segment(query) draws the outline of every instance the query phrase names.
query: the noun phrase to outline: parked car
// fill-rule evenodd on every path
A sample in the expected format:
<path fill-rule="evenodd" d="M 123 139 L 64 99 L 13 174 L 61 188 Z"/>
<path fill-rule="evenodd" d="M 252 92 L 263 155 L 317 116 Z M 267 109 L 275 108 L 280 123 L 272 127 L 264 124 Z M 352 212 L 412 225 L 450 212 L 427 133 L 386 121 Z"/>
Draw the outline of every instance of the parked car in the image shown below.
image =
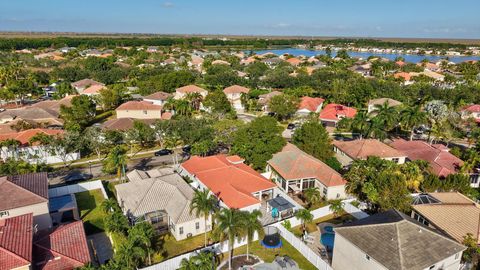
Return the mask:
<path fill-rule="evenodd" d="M 287 127 L 287 129 L 291 130 L 295 129 L 296 125 L 293 123 L 289 123 Z"/>
<path fill-rule="evenodd" d="M 186 153 L 190 153 L 191 149 L 191 146 L 189 145 L 185 145 L 182 149 L 183 152 Z"/>
<path fill-rule="evenodd" d="M 93 176 L 92 174 L 84 173 L 77 171 L 75 171 L 68 174 L 63 178 L 66 183 L 78 182 L 90 180 Z"/>
<path fill-rule="evenodd" d="M 7 110 L 4 108 L 0 108 L 0 112 L 3 112 Z"/>
<path fill-rule="evenodd" d="M 173 151 L 169 149 L 162 149 L 160 150 L 155 152 L 154 155 L 157 156 L 163 156 L 173 154 Z"/>

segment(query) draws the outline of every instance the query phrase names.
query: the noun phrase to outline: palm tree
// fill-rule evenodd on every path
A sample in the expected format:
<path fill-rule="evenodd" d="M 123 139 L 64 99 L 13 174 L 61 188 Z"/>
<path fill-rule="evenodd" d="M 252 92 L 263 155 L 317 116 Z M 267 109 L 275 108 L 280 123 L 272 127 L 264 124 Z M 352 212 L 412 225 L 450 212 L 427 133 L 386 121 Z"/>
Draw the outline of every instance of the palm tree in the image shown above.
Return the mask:
<path fill-rule="evenodd" d="M 200 252 L 198 255 L 191 257 L 188 259 L 185 258 L 181 261 L 179 270 L 210 270 L 216 267 L 215 262 L 213 255 L 213 253 L 209 252 Z"/>
<path fill-rule="evenodd" d="M 425 112 L 421 111 L 421 107 L 422 106 L 418 105 L 413 107 L 409 107 L 403 110 L 400 115 L 400 123 L 402 127 L 410 131 L 410 141 L 413 139 L 414 129 L 418 126 L 422 124 L 427 123 L 428 119 L 427 120 L 427 115 Z"/>
<path fill-rule="evenodd" d="M 111 232 L 115 232 L 124 234 L 127 230 L 129 226 L 127 218 L 119 211 L 115 211 L 105 217 L 104 220 L 104 224 L 106 231 Z"/>
<path fill-rule="evenodd" d="M 305 209 L 300 209 L 302 210 L 297 211 L 295 215 L 295 217 L 299 219 L 301 221 L 303 233 L 304 232 L 306 231 L 306 223 L 312 222 L 313 220 L 313 216 L 309 210 Z"/>
<path fill-rule="evenodd" d="M 146 252 L 148 256 L 148 264 L 151 265 L 151 256 L 153 244 L 153 239 L 155 235 L 155 231 L 151 224 L 147 222 L 142 222 L 137 224 L 133 227 L 129 229 L 128 234 L 129 239 L 134 242 L 138 244 L 138 246 L 142 247 Z"/>
<path fill-rule="evenodd" d="M 421 167 L 414 162 L 406 162 L 400 166 L 400 170 L 401 172 L 405 177 L 406 184 L 409 189 L 415 192 L 418 192 L 420 186 L 424 179 L 423 171 L 422 171 Z"/>
<path fill-rule="evenodd" d="M 124 148 L 124 147 L 116 145 L 110 152 L 107 157 L 105 161 L 107 165 L 116 170 L 118 178 L 121 179 L 122 175 L 124 172 L 127 160 L 127 154 L 126 156 L 127 151 Z"/>
<path fill-rule="evenodd" d="M 190 214 L 194 211 L 197 218 L 203 215 L 204 219 L 204 244 L 207 248 L 207 225 L 208 219 L 211 213 L 216 209 L 217 205 L 217 201 L 215 197 L 210 195 L 210 191 L 207 189 L 202 190 L 204 191 L 196 190 L 195 189 L 195 193 L 190 205 Z"/>
<path fill-rule="evenodd" d="M 182 259 L 180 265 L 179 270 L 197 270 L 197 266 L 193 259 L 192 259 L 193 257 L 189 259 L 185 258 Z"/>
<path fill-rule="evenodd" d="M 111 198 L 105 200 L 101 203 L 101 207 L 103 212 L 106 213 L 115 212 L 113 211 L 119 210 L 118 205 L 115 199 Z"/>
<path fill-rule="evenodd" d="M 243 219 L 244 215 L 237 209 L 228 209 L 224 208 L 217 213 L 216 218 L 216 227 L 214 231 L 214 235 L 217 236 L 220 241 L 228 240 L 228 249 L 229 257 L 228 261 L 229 269 L 231 269 L 231 262 L 233 254 L 233 248 L 235 239 L 239 239 L 243 236 L 245 231 Z"/>
<path fill-rule="evenodd" d="M 259 219 L 262 215 L 262 214 L 259 210 L 255 210 L 250 213 L 251 212 L 245 212 L 244 223 L 244 227 L 246 231 L 247 239 L 247 262 L 249 259 L 249 246 L 251 243 L 253 239 L 255 233 L 258 233 L 259 237 L 263 237 L 262 236 L 264 232 L 263 227 Z"/>
<path fill-rule="evenodd" d="M 395 126 L 397 117 L 397 112 L 395 108 L 395 107 L 390 106 L 388 102 L 387 101 L 382 104 L 377 104 L 375 105 L 373 110 L 370 114 L 376 118 L 379 123 L 381 123 L 385 130 L 387 131 L 391 129 Z"/>
<path fill-rule="evenodd" d="M 376 117 L 371 120 L 367 134 L 368 137 L 372 137 L 380 140 L 381 141 L 385 140 L 387 136 L 385 126 L 382 122 L 382 120 Z"/>
<path fill-rule="evenodd" d="M 359 133 L 360 135 L 360 139 L 368 132 L 369 126 L 369 118 L 366 112 L 364 111 L 359 111 L 355 116 L 352 121 L 351 128 L 352 126 L 352 132 Z"/>
<path fill-rule="evenodd" d="M 334 217 L 338 217 L 343 211 L 343 202 L 340 200 L 332 200 L 330 201 L 329 202 L 329 210 L 333 212 Z"/>
<path fill-rule="evenodd" d="M 307 188 L 307 189 L 303 191 L 303 195 L 308 203 L 309 209 L 311 206 L 311 205 L 319 202 L 323 199 L 322 198 L 320 191 L 318 187 L 310 187 L 312 188 Z"/>
<path fill-rule="evenodd" d="M 200 109 L 200 105 L 203 100 L 203 96 L 200 93 L 196 92 L 191 92 L 193 93 L 188 93 L 185 97 L 185 99 L 189 101 L 191 106 L 197 111 Z"/>
<path fill-rule="evenodd" d="M 123 263 L 126 267 L 126 269 L 135 269 L 139 265 L 141 261 L 145 256 L 145 251 L 140 246 L 136 245 L 135 241 L 129 240 L 126 241 L 126 242 L 121 245 L 120 246 L 118 250 L 115 254 L 115 259 Z"/>

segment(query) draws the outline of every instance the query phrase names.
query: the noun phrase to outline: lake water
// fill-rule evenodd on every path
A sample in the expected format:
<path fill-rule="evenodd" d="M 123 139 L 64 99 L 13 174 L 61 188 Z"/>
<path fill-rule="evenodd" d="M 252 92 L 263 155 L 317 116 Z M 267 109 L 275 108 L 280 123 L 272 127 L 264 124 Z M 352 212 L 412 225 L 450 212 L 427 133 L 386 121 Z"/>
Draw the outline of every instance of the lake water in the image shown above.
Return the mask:
<path fill-rule="evenodd" d="M 420 62 L 424 59 L 434 62 L 440 60 L 448 58 L 449 61 L 456 63 L 458 63 L 470 60 L 475 60 L 480 61 L 480 56 L 449 56 L 427 55 L 396 54 L 380 53 L 367 52 L 347 51 L 350 57 L 367 59 L 368 57 L 373 56 L 383 57 L 393 61 L 399 56 L 404 58 L 406 62 L 416 63 Z M 326 54 L 324 50 L 311 50 L 292 48 L 286 48 L 284 49 L 263 50 L 253 51 L 258 54 L 265 54 L 263 53 L 271 52 L 277 55 L 290 54 L 296 56 L 303 55 L 308 57 L 313 56 Z M 332 50 L 332 56 L 335 56 L 336 52 Z"/>

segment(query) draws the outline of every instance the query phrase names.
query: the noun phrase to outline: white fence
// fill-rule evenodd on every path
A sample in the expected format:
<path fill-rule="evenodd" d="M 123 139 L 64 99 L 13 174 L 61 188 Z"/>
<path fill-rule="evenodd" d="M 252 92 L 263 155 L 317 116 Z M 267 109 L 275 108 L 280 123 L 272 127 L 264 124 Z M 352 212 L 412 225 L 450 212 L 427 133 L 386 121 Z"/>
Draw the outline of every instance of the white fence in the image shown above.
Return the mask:
<path fill-rule="evenodd" d="M 312 216 L 313 214 L 313 219 L 317 219 L 334 213 L 329 209 L 329 207 L 328 205 L 311 211 Z M 290 223 L 292 227 L 297 227 L 295 226 L 301 225 L 301 221 L 297 218 L 296 217 L 292 217 L 288 219 L 287 219 Z"/>
<path fill-rule="evenodd" d="M 348 213 L 357 219 L 362 219 L 368 217 L 369 215 L 356 207 L 350 203 L 354 200 L 344 200 L 343 203 L 343 209 Z"/>
<path fill-rule="evenodd" d="M 98 181 L 95 181 L 80 183 L 72 185 L 63 186 L 50 189 L 49 190 L 49 196 L 50 198 L 62 196 L 64 195 L 77 193 L 87 191 L 93 190 L 100 189 L 105 199 L 109 199 L 101 181 L 97 180 Z"/>

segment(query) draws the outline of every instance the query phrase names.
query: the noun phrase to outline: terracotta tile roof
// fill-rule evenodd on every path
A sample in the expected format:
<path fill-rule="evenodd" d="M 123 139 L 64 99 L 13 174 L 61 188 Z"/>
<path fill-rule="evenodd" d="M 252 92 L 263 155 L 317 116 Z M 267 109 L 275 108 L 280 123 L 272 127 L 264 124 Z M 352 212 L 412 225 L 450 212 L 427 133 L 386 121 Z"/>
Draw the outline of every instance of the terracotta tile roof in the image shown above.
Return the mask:
<path fill-rule="evenodd" d="M 423 160 L 427 161 L 430 165 L 432 172 L 437 175 L 441 177 L 445 177 L 449 175 L 457 172 L 459 168 L 463 165 L 463 161 L 458 158 L 450 153 L 442 147 L 435 147 L 430 145 L 425 142 L 421 141 L 406 141 L 402 139 L 398 139 L 394 141 L 389 145 L 405 153 L 410 160 Z"/>
<path fill-rule="evenodd" d="M 230 66 L 231 64 L 229 62 L 222 60 L 215 60 L 214 62 L 213 60 L 211 64 L 214 65 L 226 65 Z"/>
<path fill-rule="evenodd" d="M 105 89 L 105 86 L 103 85 L 92 85 L 82 91 L 82 94 L 99 94 L 100 90 Z"/>
<path fill-rule="evenodd" d="M 157 120 L 153 119 L 143 119 L 123 118 L 119 118 L 117 119 L 112 119 L 107 121 L 102 124 L 102 128 L 106 129 L 107 130 L 111 130 L 126 131 L 132 128 L 133 128 L 134 121 L 139 121 L 148 124 L 152 124 Z M 163 114 L 162 117 L 163 119 Z"/>
<path fill-rule="evenodd" d="M 284 178 L 288 180 L 311 178 L 316 178 L 323 184 L 328 187 L 344 185 L 346 182 L 340 174 L 321 161 L 302 151 L 293 144 L 288 143 L 282 150 L 282 151 L 273 155 L 272 159 L 267 162 L 272 168 Z"/>
<path fill-rule="evenodd" d="M 412 205 L 413 209 L 422 216 L 429 221 L 429 223 L 441 231 L 447 234 L 460 243 L 463 241 L 463 237 L 468 233 L 471 233 L 474 237 L 478 239 L 480 226 L 480 209 L 478 205 L 460 193 L 454 192 L 445 192 L 443 193 L 429 193 L 429 195 L 439 200 L 441 203 L 422 204 Z"/>
<path fill-rule="evenodd" d="M 286 60 L 286 61 L 292 65 L 296 66 L 302 63 L 302 60 L 301 60 L 297 58 L 293 57 Z"/>
<path fill-rule="evenodd" d="M 72 87 L 77 88 L 84 88 L 88 86 L 97 85 L 105 85 L 102 83 L 98 82 L 91 79 L 84 79 L 71 83 Z"/>
<path fill-rule="evenodd" d="M 176 89 L 177 92 L 186 94 L 188 93 L 199 92 L 197 93 L 204 92 L 208 92 L 208 91 L 202 88 L 195 85 L 188 85 Z"/>
<path fill-rule="evenodd" d="M 396 100 L 389 98 L 380 98 L 376 99 L 373 99 L 368 102 L 368 105 L 383 105 L 386 101 L 390 107 L 392 107 L 397 106 L 402 104 L 402 103 Z"/>
<path fill-rule="evenodd" d="M 316 112 L 318 107 L 322 105 L 325 100 L 321 98 L 316 98 L 305 96 L 306 97 L 302 97 L 298 107 L 299 110 L 304 109 L 306 109 L 310 111 L 311 112 Z"/>
<path fill-rule="evenodd" d="M 365 159 L 370 156 L 376 156 L 382 158 L 405 157 L 405 154 L 375 139 L 361 139 L 363 140 L 343 141 L 333 141 L 333 145 L 334 145 L 343 152 L 353 159 Z"/>
<path fill-rule="evenodd" d="M 394 78 L 399 79 L 397 78 L 402 78 L 406 81 L 410 81 L 412 76 L 410 73 L 404 72 L 399 72 L 394 74 Z"/>
<path fill-rule="evenodd" d="M 440 234 L 434 230 L 422 225 L 404 214 L 396 210 L 390 210 L 334 228 L 336 234 L 342 237 L 387 269 L 394 270 L 418 270 L 427 269 L 431 266 L 452 256 L 465 250 L 464 246 Z"/>
<path fill-rule="evenodd" d="M 265 94 L 259 95 L 259 98 L 258 103 L 263 105 L 268 103 L 272 97 L 277 96 L 283 94 L 282 92 L 276 91 L 272 91 L 272 92 Z"/>
<path fill-rule="evenodd" d="M 8 210 L 40 203 L 48 202 L 48 180 L 45 173 L 38 173 L 34 174 L 29 174 L 12 177 L 0 177 L 0 190 L 2 190 L 2 199 L 0 202 L 0 210 Z"/>
<path fill-rule="evenodd" d="M 91 260 L 86 237 L 82 221 L 76 221 L 65 225 L 63 225 L 57 228 L 46 236 L 39 239 L 34 243 L 34 259 L 37 263 L 38 269 L 47 270 L 64 270 L 77 268 L 82 266 L 91 261 Z"/>
<path fill-rule="evenodd" d="M 403 61 L 396 61 L 395 64 L 401 67 L 403 67 L 405 64 L 405 62 Z"/>
<path fill-rule="evenodd" d="M 153 103 L 145 101 L 129 101 L 127 102 L 122 104 L 115 110 L 161 110 L 162 108 L 162 106 L 153 104 Z"/>
<path fill-rule="evenodd" d="M 350 118 L 356 117 L 355 116 L 358 110 L 343 105 L 337 104 L 329 104 L 324 107 L 324 108 L 320 113 L 319 117 L 321 120 L 338 121 L 342 119 L 343 117 Z"/>
<path fill-rule="evenodd" d="M 480 105 L 476 104 L 471 104 L 473 105 L 470 105 L 463 107 L 461 111 L 466 111 L 474 113 L 472 112 L 478 112 L 476 113 L 480 112 Z"/>
<path fill-rule="evenodd" d="M 248 88 L 237 85 L 233 85 L 231 86 L 227 87 L 222 91 L 226 94 L 237 93 L 248 93 L 249 91 L 249 89 Z"/>
<path fill-rule="evenodd" d="M 33 227 L 33 216 L 32 213 L 0 220 L 0 269 L 13 269 L 30 265 L 32 260 L 32 249 Z"/>
<path fill-rule="evenodd" d="M 230 208 L 241 208 L 260 203 L 258 199 L 252 196 L 252 193 L 277 187 L 274 183 L 266 179 L 257 172 L 245 164 L 241 162 L 241 158 L 237 156 L 215 155 L 217 156 L 203 157 L 193 156 L 189 161 L 182 163 L 182 167 L 197 178 L 215 194 L 221 200 Z"/>
<path fill-rule="evenodd" d="M 59 130 L 43 129 L 38 128 L 36 129 L 31 129 L 19 132 L 13 133 L 4 134 L 0 134 L 0 141 L 4 141 L 9 139 L 13 139 L 19 141 L 22 145 L 26 145 L 28 144 L 30 139 L 36 135 L 40 133 L 44 133 L 44 134 L 53 136 L 54 135 L 60 135 L 64 133 L 64 131 L 63 130 Z"/>
<path fill-rule="evenodd" d="M 155 100 L 165 101 L 166 100 L 171 97 L 173 95 L 165 92 L 159 91 L 160 92 L 156 92 L 144 97 L 144 99 Z"/>

